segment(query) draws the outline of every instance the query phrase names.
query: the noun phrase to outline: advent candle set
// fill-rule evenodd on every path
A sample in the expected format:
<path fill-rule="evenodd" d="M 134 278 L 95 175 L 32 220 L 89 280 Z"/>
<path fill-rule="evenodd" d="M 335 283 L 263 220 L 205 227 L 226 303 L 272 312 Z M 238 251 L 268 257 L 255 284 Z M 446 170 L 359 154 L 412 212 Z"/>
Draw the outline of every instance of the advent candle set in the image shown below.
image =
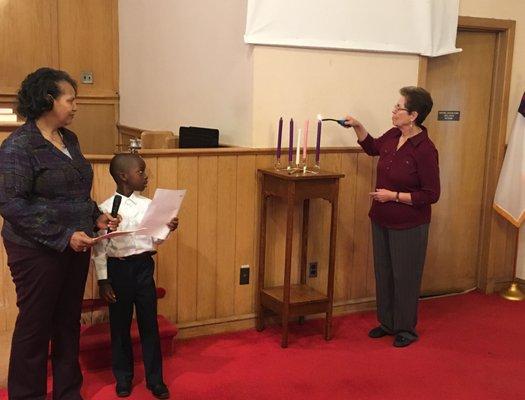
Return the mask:
<path fill-rule="evenodd" d="M 304 129 L 297 129 L 297 137 L 295 163 L 293 161 L 294 129 L 294 122 L 292 117 L 289 124 L 289 135 L 288 162 L 287 169 L 290 173 L 295 172 L 303 171 L 303 173 L 310 172 L 307 167 L 307 152 L 308 142 L 309 120 L 306 120 L 304 124 Z M 278 133 L 276 155 L 276 161 L 275 168 L 280 170 L 282 165 L 280 160 L 281 155 L 283 120 L 281 116 L 279 120 L 278 129 Z M 322 123 L 320 116 L 318 116 L 317 133 L 315 156 L 315 165 L 316 169 L 319 169 L 320 148 Z"/>

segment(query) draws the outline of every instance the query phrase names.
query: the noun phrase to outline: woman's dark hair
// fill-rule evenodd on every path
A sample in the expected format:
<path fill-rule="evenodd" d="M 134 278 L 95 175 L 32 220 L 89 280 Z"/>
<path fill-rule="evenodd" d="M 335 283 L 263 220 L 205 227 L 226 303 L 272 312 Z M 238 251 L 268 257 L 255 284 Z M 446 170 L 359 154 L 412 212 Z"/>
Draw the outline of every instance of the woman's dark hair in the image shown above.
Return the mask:
<path fill-rule="evenodd" d="M 71 78 L 69 74 L 63 71 L 45 67 L 35 71 L 27 76 L 22 83 L 17 95 L 18 102 L 16 111 L 18 115 L 29 120 L 34 120 L 38 118 L 43 114 L 53 108 L 53 100 L 58 98 L 62 94 L 58 85 L 59 82 L 63 81 L 69 83 L 77 93 L 77 83 Z"/>
<path fill-rule="evenodd" d="M 418 115 L 415 121 L 416 125 L 420 126 L 430 112 L 433 106 L 433 101 L 429 92 L 424 89 L 420 87 L 411 86 L 407 86 L 400 89 L 400 93 L 405 99 L 405 107 L 411 112 L 416 111 Z"/>

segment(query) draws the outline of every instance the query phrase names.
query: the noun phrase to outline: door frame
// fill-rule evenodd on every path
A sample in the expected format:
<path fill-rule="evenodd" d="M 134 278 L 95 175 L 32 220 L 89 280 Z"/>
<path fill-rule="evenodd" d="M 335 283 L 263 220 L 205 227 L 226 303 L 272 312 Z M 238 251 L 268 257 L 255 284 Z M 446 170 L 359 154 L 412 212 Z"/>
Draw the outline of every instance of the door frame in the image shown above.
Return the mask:
<path fill-rule="evenodd" d="M 486 293 L 490 293 L 503 287 L 514 278 L 513 273 L 517 247 L 517 229 L 495 213 L 492 206 L 505 151 L 509 97 L 516 21 L 506 20 L 459 16 L 458 23 L 458 31 L 490 32 L 496 34 L 495 62 L 491 95 L 488 129 L 487 148 L 483 162 L 485 166 L 485 174 L 482 192 L 482 208 L 480 217 L 481 223 L 478 243 L 477 278 L 477 287 Z M 427 82 L 428 64 L 428 57 L 420 56 L 418 78 L 418 86 L 425 87 Z"/>

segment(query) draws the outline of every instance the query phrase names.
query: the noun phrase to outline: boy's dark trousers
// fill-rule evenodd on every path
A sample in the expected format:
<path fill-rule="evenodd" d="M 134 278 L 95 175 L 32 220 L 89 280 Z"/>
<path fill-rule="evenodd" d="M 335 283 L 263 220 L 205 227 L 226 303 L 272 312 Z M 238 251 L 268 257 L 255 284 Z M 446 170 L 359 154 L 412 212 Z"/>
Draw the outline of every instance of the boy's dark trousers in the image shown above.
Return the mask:
<path fill-rule="evenodd" d="M 123 259 L 109 257 L 107 263 L 109 279 L 116 295 L 117 301 L 109 306 L 110 327 L 111 331 L 112 365 L 114 375 L 118 383 L 130 383 L 133 378 L 133 357 L 130 330 L 133 314 L 133 306 L 135 305 L 142 350 L 147 385 L 151 387 L 163 383 L 162 370 L 162 360 L 157 318 L 157 303 L 155 282 L 153 277 L 154 269 L 154 261 L 150 253 L 145 253 L 138 255 L 130 256 Z"/>

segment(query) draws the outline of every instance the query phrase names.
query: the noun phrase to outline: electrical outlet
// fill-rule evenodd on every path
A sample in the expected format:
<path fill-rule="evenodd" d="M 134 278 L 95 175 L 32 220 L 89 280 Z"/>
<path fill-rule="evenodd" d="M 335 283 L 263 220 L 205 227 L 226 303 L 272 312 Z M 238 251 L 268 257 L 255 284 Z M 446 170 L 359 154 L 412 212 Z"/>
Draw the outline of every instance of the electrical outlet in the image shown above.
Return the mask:
<path fill-rule="evenodd" d="M 318 266 L 318 262 L 316 261 L 314 261 L 309 263 L 308 276 L 310 278 L 316 278 L 317 276 Z"/>
<path fill-rule="evenodd" d="M 249 284 L 249 281 L 250 269 L 249 265 L 242 265 L 240 269 L 240 279 L 239 283 L 240 285 L 244 285 Z"/>
<path fill-rule="evenodd" d="M 90 71 L 85 71 L 81 73 L 81 82 L 85 84 L 93 84 L 94 80 L 93 79 L 93 73 Z"/>

